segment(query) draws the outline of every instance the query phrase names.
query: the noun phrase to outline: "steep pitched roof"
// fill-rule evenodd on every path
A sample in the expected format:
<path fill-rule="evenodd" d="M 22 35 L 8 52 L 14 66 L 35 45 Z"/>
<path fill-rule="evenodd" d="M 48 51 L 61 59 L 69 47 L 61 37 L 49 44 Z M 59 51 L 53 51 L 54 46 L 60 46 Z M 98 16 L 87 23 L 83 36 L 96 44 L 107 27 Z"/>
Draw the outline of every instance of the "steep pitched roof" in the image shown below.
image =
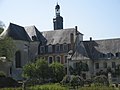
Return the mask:
<path fill-rule="evenodd" d="M 30 39 L 24 28 L 24 27 L 11 23 L 10 24 L 7 30 L 3 31 L 3 32 L 0 36 L 4 38 L 5 37 L 7 36 L 10 37 L 15 40 L 19 40 L 30 41 Z"/>
<path fill-rule="evenodd" d="M 75 49 L 75 51 L 72 57 L 72 60 L 80 60 L 89 59 L 89 56 L 87 54 L 86 49 L 83 43 L 83 41 L 80 41 L 77 45 Z"/>
<path fill-rule="evenodd" d="M 86 57 L 93 60 L 97 60 L 101 59 L 105 58 L 103 59 L 108 59 L 108 54 L 111 54 L 113 58 L 114 56 L 115 58 L 116 53 L 120 53 L 120 38 L 117 39 L 113 39 L 99 40 L 85 41 L 79 42 L 82 43 L 78 45 L 76 50 L 74 54 L 77 52 L 77 54 L 78 53 L 76 57 L 78 56 L 80 61 L 80 58 L 81 60 L 83 56 L 88 56 Z M 84 51 L 86 55 L 83 54 Z M 82 51 L 80 52 L 77 51 Z M 81 54 L 82 56 L 80 56 Z"/>
<path fill-rule="evenodd" d="M 32 41 L 36 41 L 45 42 L 46 40 L 43 35 L 42 35 L 40 31 L 38 31 L 38 29 L 34 26 L 28 26 L 24 27 L 25 29 L 25 30 L 29 36 L 31 40 Z"/>
<path fill-rule="evenodd" d="M 43 36 L 47 39 L 47 43 L 45 44 L 50 45 L 48 44 L 54 45 L 60 43 L 58 44 L 68 43 L 66 44 L 70 43 L 70 34 L 72 33 L 74 36 L 74 40 L 75 42 L 76 34 L 76 30 L 73 28 L 69 28 L 71 29 L 65 29 L 50 31 L 46 31 L 42 32 Z"/>

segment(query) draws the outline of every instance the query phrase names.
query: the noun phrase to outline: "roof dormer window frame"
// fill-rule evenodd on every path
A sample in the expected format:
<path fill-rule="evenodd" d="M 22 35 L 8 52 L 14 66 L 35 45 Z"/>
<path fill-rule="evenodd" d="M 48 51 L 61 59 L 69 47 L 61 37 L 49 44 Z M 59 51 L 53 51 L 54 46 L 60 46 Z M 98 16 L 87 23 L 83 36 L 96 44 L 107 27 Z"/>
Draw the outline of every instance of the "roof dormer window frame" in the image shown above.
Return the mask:
<path fill-rule="evenodd" d="M 68 44 L 64 43 L 63 45 L 63 49 L 64 51 L 68 51 Z"/>
<path fill-rule="evenodd" d="M 56 52 L 60 52 L 60 44 L 56 44 L 55 46 L 55 50 Z"/>
<path fill-rule="evenodd" d="M 52 53 L 53 51 L 52 45 L 50 43 L 48 46 L 48 53 Z"/>

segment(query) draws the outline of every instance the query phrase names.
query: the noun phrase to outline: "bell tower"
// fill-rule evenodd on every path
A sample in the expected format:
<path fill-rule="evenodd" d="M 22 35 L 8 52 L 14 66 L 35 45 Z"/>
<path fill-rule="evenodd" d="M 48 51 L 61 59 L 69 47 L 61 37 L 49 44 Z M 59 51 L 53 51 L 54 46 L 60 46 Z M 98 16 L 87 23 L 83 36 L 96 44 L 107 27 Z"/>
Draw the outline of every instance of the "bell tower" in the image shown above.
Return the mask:
<path fill-rule="evenodd" d="M 60 7 L 57 2 L 57 5 L 55 7 L 55 14 L 56 14 L 54 19 L 53 17 L 54 30 L 55 30 L 63 29 L 63 17 L 60 16 Z"/>

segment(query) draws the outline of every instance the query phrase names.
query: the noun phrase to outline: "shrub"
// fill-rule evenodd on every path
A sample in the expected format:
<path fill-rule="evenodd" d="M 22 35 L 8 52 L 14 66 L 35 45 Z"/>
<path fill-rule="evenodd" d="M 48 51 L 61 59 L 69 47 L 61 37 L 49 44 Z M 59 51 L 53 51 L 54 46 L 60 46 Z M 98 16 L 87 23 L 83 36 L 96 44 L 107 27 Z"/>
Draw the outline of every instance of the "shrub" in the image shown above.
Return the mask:
<path fill-rule="evenodd" d="M 86 84 L 90 86 L 92 84 L 93 80 L 91 79 L 87 79 L 83 82 Z"/>
<path fill-rule="evenodd" d="M 62 85 L 70 85 L 74 88 L 77 86 L 83 86 L 84 85 L 84 81 L 82 77 L 73 75 L 70 76 L 66 75 L 61 82 Z"/>
<path fill-rule="evenodd" d="M 109 84 L 107 77 L 105 75 L 102 75 L 94 77 L 93 82 L 96 86 L 102 86 L 103 85 L 108 86 Z"/>
<path fill-rule="evenodd" d="M 65 75 L 63 79 L 60 83 L 63 85 L 70 83 L 70 76 L 66 75 L 66 77 Z"/>
<path fill-rule="evenodd" d="M 83 78 L 79 77 L 81 76 L 76 76 L 72 75 L 71 78 L 70 82 L 71 86 L 73 86 L 74 89 L 75 87 L 76 86 L 83 86 L 84 85 L 84 81 Z"/>
<path fill-rule="evenodd" d="M 42 83 L 40 79 L 34 78 L 30 79 L 26 81 L 25 82 L 25 86 L 32 86 L 37 85 Z"/>

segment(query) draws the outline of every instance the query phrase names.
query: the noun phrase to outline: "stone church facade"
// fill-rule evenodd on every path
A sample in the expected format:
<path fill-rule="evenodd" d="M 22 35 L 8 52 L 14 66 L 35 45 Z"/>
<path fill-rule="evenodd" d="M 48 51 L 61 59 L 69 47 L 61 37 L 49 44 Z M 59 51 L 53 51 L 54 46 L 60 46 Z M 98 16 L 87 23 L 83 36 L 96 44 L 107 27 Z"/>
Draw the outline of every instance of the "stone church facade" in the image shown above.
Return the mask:
<path fill-rule="evenodd" d="M 22 78 L 22 67 L 26 64 L 35 60 L 35 58 L 39 56 L 41 58 L 43 58 L 48 61 L 49 64 L 53 62 L 58 62 L 64 64 L 65 68 L 67 67 L 67 61 L 68 53 L 71 49 L 73 52 L 71 56 L 70 65 L 74 68 L 76 64 L 76 62 L 80 62 L 80 61 L 84 62 L 88 64 L 89 71 L 83 72 L 82 72 L 85 76 L 86 78 L 90 78 L 94 75 L 101 70 L 102 70 L 106 71 L 109 66 L 112 70 L 113 69 L 117 66 L 116 65 L 120 64 L 119 59 L 120 61 L 120 38 L 116 39 L 100 40 L 92 40 L 92 38 L 91 37 L 89 41 L 84 41 L 83 38 L 83 34 L 79 32 L 76 25 L 75 28 L 73 28 L 63 29 L 63 18 L 64 17 L 60 16 L 60 6 L 57 4 L 55 8 L 56 16 L 53 20 L 54 28 L 54 30 L 40 32 L 35 26 L 30 26 L 24 27 L 11 23 L 9 25 L 8 29 L 4 31 L 3 32 L 0 36 L 1 37 L 11 37 L 14 41 L 16 47 L 16 51 L 13 57 L 12 63 L 9 67 L 8 73 L 9 72 L 8 76 L 10 76 L 16 79 L 17 80 L 21 80 Z"/>

